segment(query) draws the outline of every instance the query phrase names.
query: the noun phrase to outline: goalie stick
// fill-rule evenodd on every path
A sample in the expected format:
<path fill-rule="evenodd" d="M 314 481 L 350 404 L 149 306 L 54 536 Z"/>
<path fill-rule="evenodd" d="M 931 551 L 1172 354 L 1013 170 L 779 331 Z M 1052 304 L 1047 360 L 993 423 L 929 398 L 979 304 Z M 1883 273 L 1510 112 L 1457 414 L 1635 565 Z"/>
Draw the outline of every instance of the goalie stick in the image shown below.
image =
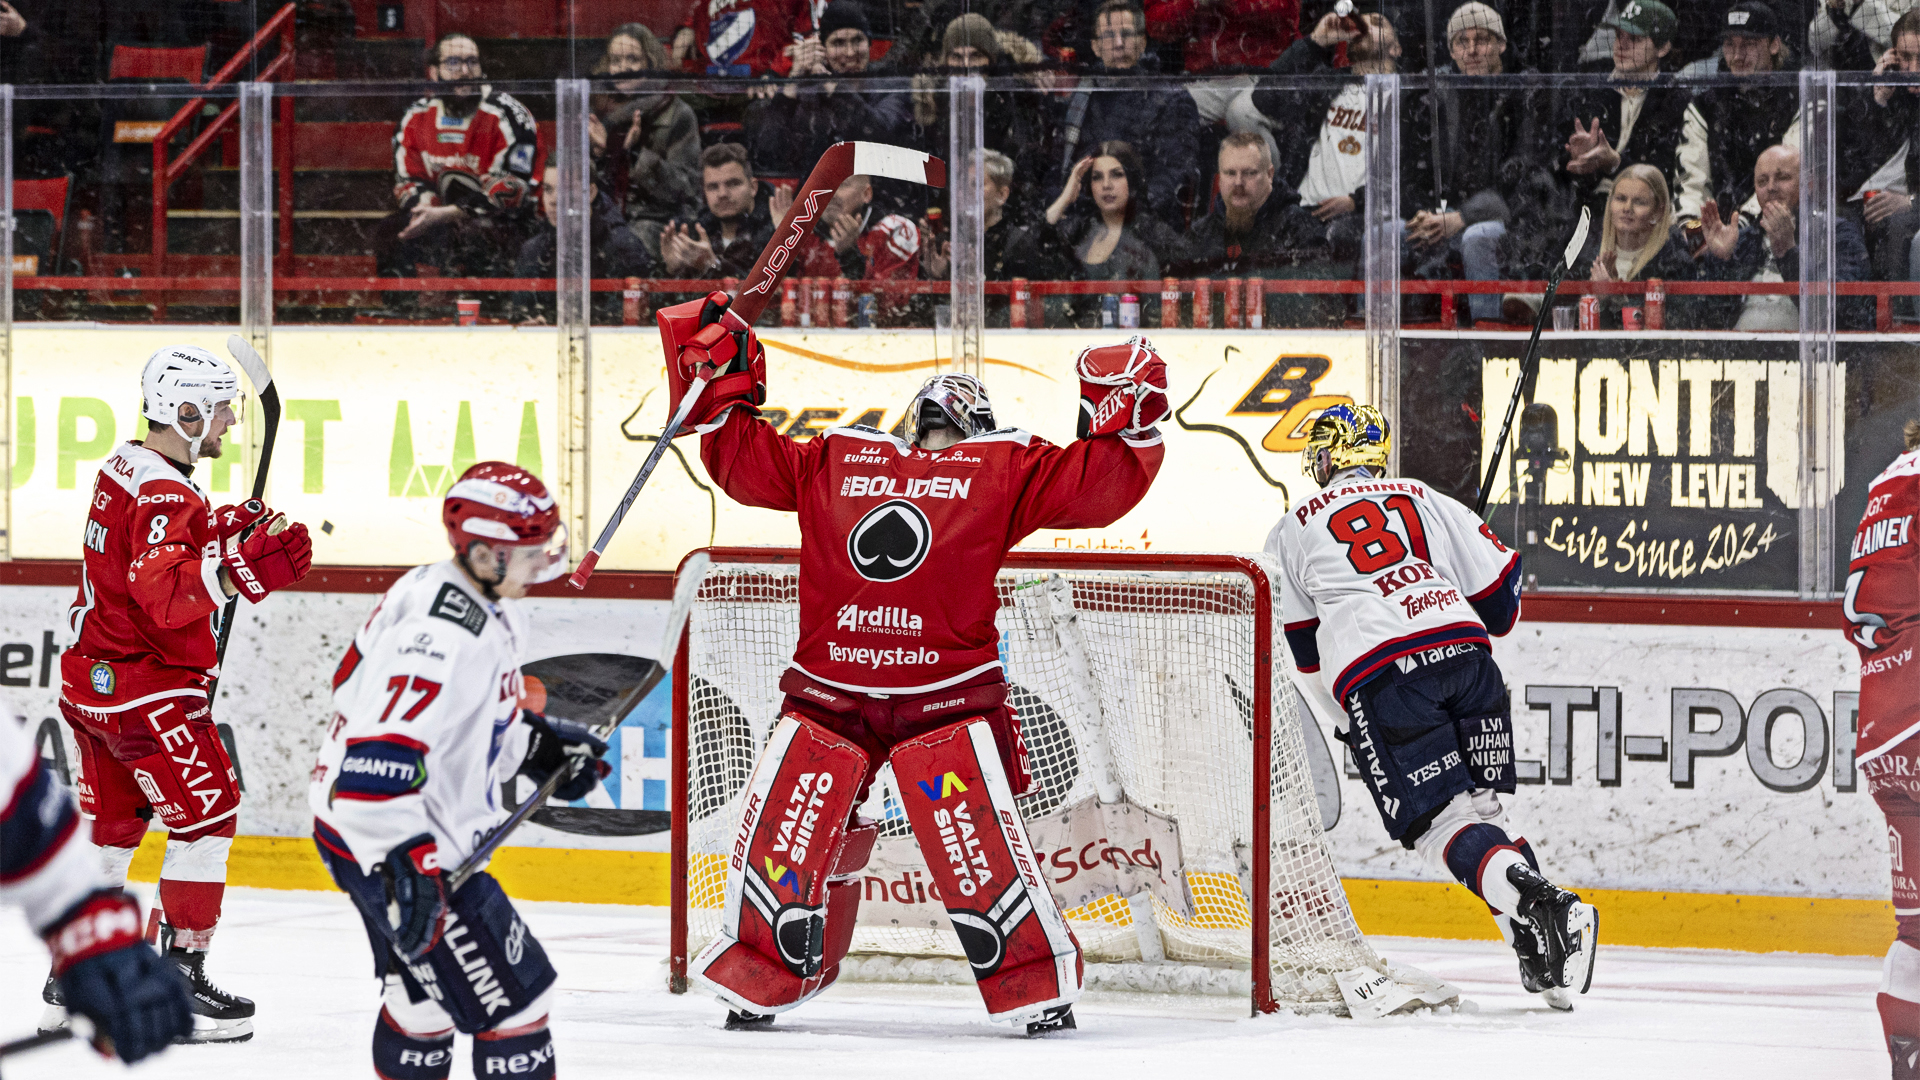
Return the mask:
<path fill-rule="evenodd" d="M 882 143 L 845 141 L 831 145 L 796 192 L 794 202 L 750 271 L 730 308 L 750 328 L 765 308 L 803 240 L 841 183 L 858 174 L 944 188 L 947 179 L 945 162 L 922 152 Z M 713 375 L 710 369 L 690 384 L 678 407 L 609 520 L 569 580 L 570 587 L 584 589 L 602 554 Z M 675 363 L 675 356 L 666 356 L 666 363 Z"/>
<path fill-rule="evenodd" d="M 263 359 L 250 343 L 236 333 L 227 338 L 228 351 L 246 374 L 260 400 L 265 420 L 260 458 L 253 477 L 251 499 L 262 500 L 281 414 L 281 404 L 278 390 Z M 220 672 L 236 616 L 239 597 L 237 593 L 226 600 L 216 641 L 216 673 Z M 208 686 L 207 697 L 210 707 L 215 700 L 220 674 L 216 674 Z M 256 526 L 248 526 L 241 534 L 240 539 L 245 540 Z"/>
<path fill-rule="evenodd" d="M 655 674 L 612 702 L 606 713 L 592 729 L 603 739 L 612 733 L 652 687 L 669 671 L 699 587 L 710 562 L 706 553 L 696 553 L 683 564 L 660 645 L 660 659 Z M 455 892 L 481 868 L 508 836 L 545 804 L 552 792 L 580 766 L 576 764 L 571 768 L 558 769 L 544 781 L 533 795 L 519 804 L 507 819 L 485 836 L 477 845 L 473 853 L 453 872 L 448 881 L 448 893 Z"/>
<path fill-rule="evenodd" d="M 1474 508 L 1475 516 L 1484 519 L 1494 480 L 1517 410 L 1537 357 L 1539 341 L 1545 322 L 1550 316 L 1557 290 L 1565 274 L 1584 246 L 1590 226 L 1590 208 L 1583 207 L 1563 257 L 1552 270 L 1545 295 L 1528 343 L 1510 403 L 1483 482 L 1480 487 Z"/>

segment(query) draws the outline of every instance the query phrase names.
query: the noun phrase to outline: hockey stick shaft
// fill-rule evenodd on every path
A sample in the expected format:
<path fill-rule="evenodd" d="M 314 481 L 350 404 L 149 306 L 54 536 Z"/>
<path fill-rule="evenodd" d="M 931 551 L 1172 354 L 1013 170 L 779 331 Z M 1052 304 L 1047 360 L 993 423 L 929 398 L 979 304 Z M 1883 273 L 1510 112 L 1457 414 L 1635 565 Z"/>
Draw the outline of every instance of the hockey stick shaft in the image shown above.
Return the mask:
<path fill-rule="evenodd" d="M 559 784 L 581 765 L 563 771 L 558 770 L 541 784 L 536 794 L 517 807 L 506 821 L 489 833 L 449 879 L 448 893 L 456 891 L 480 869 L 497 849 L 516 829 L 545 803 Z M 704 554 L 698 554 L 683 564 L 662 638 L 660 670 L 664 674 L 686 624 L 701 581 L 705 576 L 708 560 Z M 612 733 L 631 711 L 630 707 L 616 710 L 603 724 L 594 729 L 603 739 Z M 645 685 L 649 688 L 660 680 L 656 679 Z"/>
<path fill-rule="evenodd" d="M 263 498 L 281 415 L 281 404 L 278 388 L 257 352 L 237 334 L 229 337 L 228 347 L 246 372 L 259 398 L 265 421 L 260 458 L 252 480 L 251 498 L 257 500 Z M 216 673 L 223 664 L 237 612 L 238 592 L 226 600 L 216 641 Z M 214 701 L 220 676 L 216 675 L 208 686 L 208 701 L 210 706 Z M 250 526 L 240 535 L 243 540 L 250 535 L 254 526 Z"/>
<path fill-rule="evenodd" d="M 1553 309 L 1553 303 L 1562 280 L 1584 246 L 1590 223 L 1590 210 L 1583 208 L 1562 257 L 1551 272 L 1544 298 L 1531 333 L 1505 417 L 1474 507 L 1475 516 L 1484 519 L 1494 480 L 1525 389 L 1538 358 L 1538 347 L 1543 328 Z"/>
<path fill-rule="evenodd" d="M 685 423 L 693 407 L 697 403 L 709 380 L 704 374 L 690 384 L 674 414 L 636 475 L 629 488 L 590 549 L 569 579 L 569 585 L 575 589 L 584 589 L 602 555 L 664 454 Z"/>
<path fill-rule="evenodd" d="M 73 1037 L 73 1033 L 65 1027 L 61 1029 L 39 1033 L 0 1044 L 0 1059 L 31 1051 L 47 1046 L 67 1041 Z"/>

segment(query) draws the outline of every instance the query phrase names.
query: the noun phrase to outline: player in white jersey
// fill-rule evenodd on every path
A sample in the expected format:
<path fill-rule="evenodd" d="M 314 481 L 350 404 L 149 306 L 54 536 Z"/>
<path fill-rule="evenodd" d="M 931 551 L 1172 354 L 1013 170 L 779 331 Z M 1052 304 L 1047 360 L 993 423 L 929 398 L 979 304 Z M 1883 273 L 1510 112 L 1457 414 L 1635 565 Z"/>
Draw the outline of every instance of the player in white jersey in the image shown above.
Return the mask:
<path fill-rule="evenodd" d="M 1342 404 L 1325 411 L 1310 430 L 1303 469 L 1325 490 L 1297 503 L 1270 532 L 1266 550 L 1280 565 L 1285 635 L 1303 686 L 1351 750 L 1391 837 L 1483 898 L 1519 959 L 1523 985 L 1558 1009 L 1571 1010 L 1570 989 L 1584 994 L 1589 986 L 1598 928 L 1595 909 L 1541 876 L 1532 848 L 1511 822 L 1499 796 L 1516 790 L 1509 697 L 1488 640 L 1509 633 L 1520 612 L 1521 560 L 1463 505 L 1414 479 L 1385 477 L 1392 437 L 1385 417 L 1374 406 Z"/>
<path fill-rule="evenodd" d="M 534 584 L 555 579 L 567 566 L 567 543 L 554 500 L 537 476 L 504 462 L 483 462 L 464 472 L 443 501 L 443 517 L 455 557 L 409 571 L 389 590 L 349 647 L 333 678 L 336 710 L 309 782 L 316 843 L 337 884 L 352 897 L 366 923 L 384 993 L 373 1037 L 374 1071 L 387 1080 L 444 1080 L 450 1072 L 454 1030 L 473 1036 L 474 1075 L 541 1079 L 555 1076 L 554 1046 L 546 1024 L 556 972 L 494 878 L 481 871 L 450 895 L 444 880 L 506 816 L 495 795 L 516 771 L 539 782 L 587 757 L 592 767 L 569 771 L 554 795 L 563 800 L 583 798 L 605 772 L 605 744 L 583 726 L 523 709 L 521 669 L 530 623 L 516 602 Z"/>
<path fill-rule="evenodd" d="M 175 968 L 142 941 L 140 906 L 118 886 L 108 886 L 95 849 L 81 834 L 82 818 L 72 796 L 35 752 L 35 745 L 9 703 L 0 702 L 0 897 L 21 909 L 53 954 L 52 978 L 69 1012 L 85 1016 L 94 1024 L 96 1044 L 131 1063 L 158 1052 L 194 1031 L 187 986 Z"/>

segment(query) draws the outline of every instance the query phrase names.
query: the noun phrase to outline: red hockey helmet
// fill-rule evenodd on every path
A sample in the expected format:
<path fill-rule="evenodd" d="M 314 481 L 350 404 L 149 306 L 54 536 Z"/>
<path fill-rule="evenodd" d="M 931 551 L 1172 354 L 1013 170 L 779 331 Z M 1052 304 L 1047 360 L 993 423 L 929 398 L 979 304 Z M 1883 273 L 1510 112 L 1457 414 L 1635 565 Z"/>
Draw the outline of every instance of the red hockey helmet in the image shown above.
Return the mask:
<path fill-rule="evenodd" d="M 527 470 L 505 462 L 489 461 L 470 466 L 450 489 L 444 501 L 442 517 L 452 548 L 464 558 L 474 543 L 483 541 L 496 553 L 500 582 L 517 581 L 532 585 L 553 580 L 566 571 L 569 553 L 567 535 L 554 499 L 540 479 Z"/>

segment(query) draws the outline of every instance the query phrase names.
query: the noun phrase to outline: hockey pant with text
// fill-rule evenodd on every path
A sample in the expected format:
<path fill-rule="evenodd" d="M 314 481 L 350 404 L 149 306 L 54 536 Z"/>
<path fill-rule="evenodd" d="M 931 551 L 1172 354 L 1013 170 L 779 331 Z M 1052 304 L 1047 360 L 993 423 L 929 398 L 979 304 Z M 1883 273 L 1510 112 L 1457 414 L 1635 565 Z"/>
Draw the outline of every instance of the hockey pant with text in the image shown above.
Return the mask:
<path fill-rule="evenodd" d="M 889 758 L 914 833 L 969 962 L 991 1019 L 1030 1021 L 1047 1008 L 1075 1003 L 1084 985 L 1082 953 L 1043 876 L 1015 801 L 991 727 L 984 718 L 960 721 L 899 743 Z"/>
<path fill-rule="evenodd" d="M 372 1054 L 377 1074 L 390 1080 L 442 1080 L 449 1075 L 454 1031 L 473 1035 L 473 1066 L 476 1077 L 509 1075 L 541 1079 L 555 1076 L 555 1056 L 548 1020 L 557 975 L 541 945 L 490 873 L 479 872 L 451 896 L 441 938 L 419 961 L 409 964 L 395 954 L 379 922 L 385 918 L 386 898 L 381 879 L 363 872 L 343 836 L 322 822 L 315 821 L 315 843 L 334 880 L 361 912 L 374 958 L 374 975 L 383 982 L 382 1006 L 374 1028 Z"/>
<path fill-rule="evenodd" d="M 1502 674 L 1484 644 L 1454 643 L 1400 657 L 1348 691 L 1342 705 L 1350 723 L 1343 735 L 1391 838 L 1412 850 L 1439 814 L 1457 797 L 1478 789 L 1511 794 L 1516 786 L 1509 699 Z"/>
<path fill-rule="evenodd" d="M 860 877 L 878 833 L 878 824 L 848 828 L 871 763 L 865 751 L 809 719 L 789 711 L 781 716 L 742 796 L 742 816 L 728 860 L 720 931 L 691 962 L 688 973 L 733 1007 L 759 1015 L 793 1009 L 833 983 L 851 941 L 861 893 Z"/>
<path fill-rule="evenodd" d="M 222 908 L 229 848 L 236 830 L 240 793 L 230 756 L 211 719 L 204 685 L 169 685 L 130 667 L 118 669 L 118 693 L 95 695 L 84 690 L 63 692 L 58 708 L 74 736 L 79 764 L 78 790 L 82 811 L 92 818 L 92 841 L 100 850 L 109 882 L 123 885 L 131 860 L 154 817 L 170 830 L 158 898 L 179 947 L 207 949 Z"/>

